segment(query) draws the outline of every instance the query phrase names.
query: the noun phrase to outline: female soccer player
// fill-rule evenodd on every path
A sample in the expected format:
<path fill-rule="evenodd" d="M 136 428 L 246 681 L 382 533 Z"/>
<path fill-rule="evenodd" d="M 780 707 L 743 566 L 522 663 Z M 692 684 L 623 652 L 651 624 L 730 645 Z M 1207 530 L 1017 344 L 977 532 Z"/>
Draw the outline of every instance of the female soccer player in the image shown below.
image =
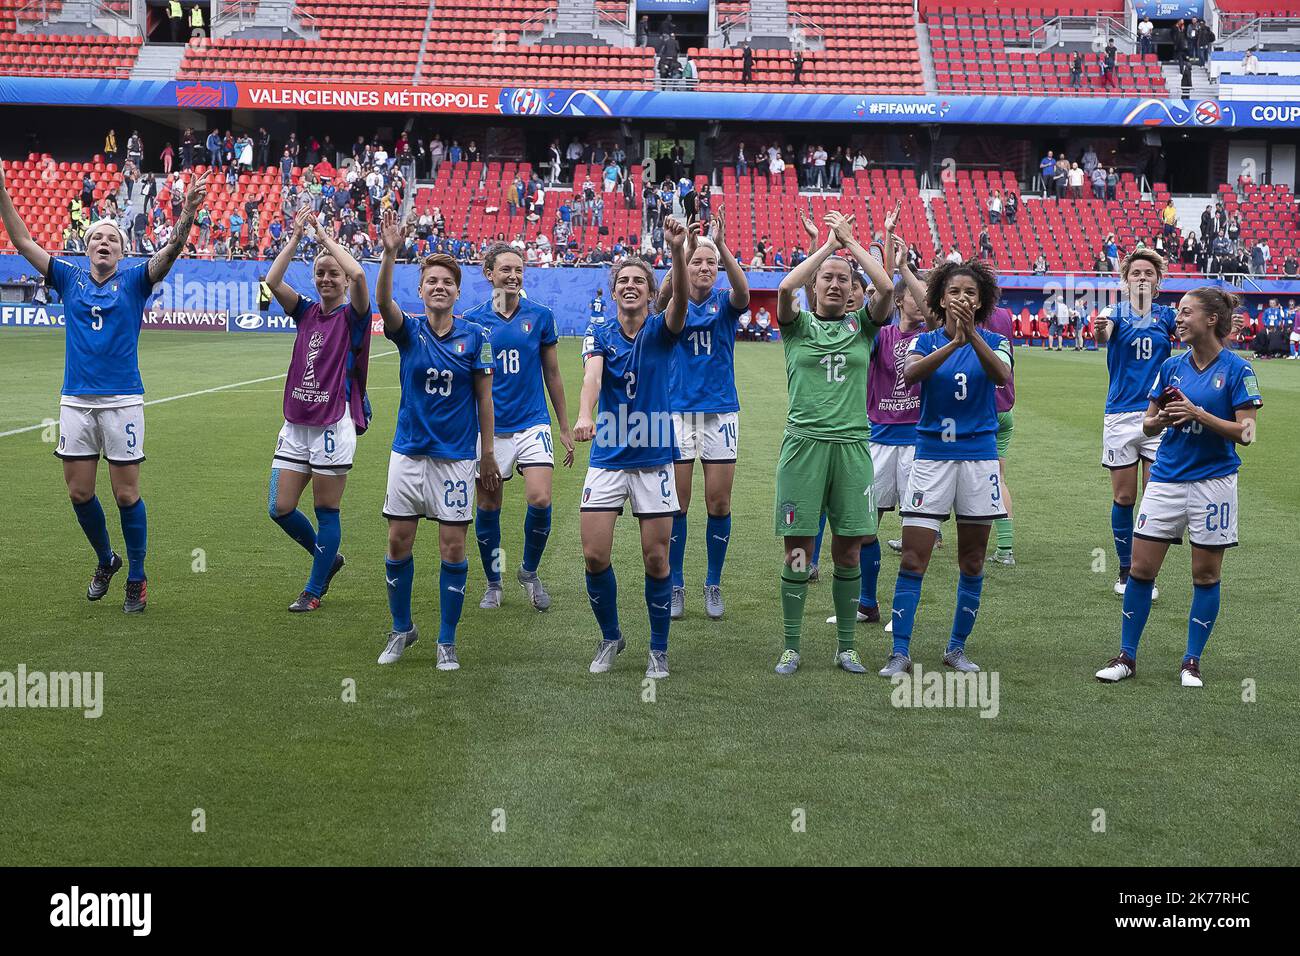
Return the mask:
<path fill-rule="evenodd" d="M 995 389 L 1010 380 L 1012 359 L 1007 339 L 981 327 L 997 303 L 999 292 L 995 275 L 985 262 L 970 261 L 937 266 L 927 278 L 927 307 L 943 326 L 917 336 L 912 342 L 904 369 L 905 382 L 922 384 L 916 451 L 903 506 L 903 549 L 892 609 L 893 650 L 880 674 L 887 677 L 911 671 L 910 642 L 922 582 L 941 522 L 955 512 L 960 576 L 953 625 L 943 664 L 960 671 L 975 672 L 980 668 L 965 655 L 965 644 L 972 631 L 980 603 L 985 555 L 992 521 L 1004 516 L 996 442 L 998 428 Z"/>
<path fill-rule="evenodd" d="M 493 382 L 494 454 L 504 483 L 517 469 L 524 478 L 526 501 L 522 562 L 515 576 L 538 611 L 549 609 L 552 600 L 536 573 L 550 533 L 554 458 L 550 416 L 543 387 L 544 383 L 560 424 L 560 439 L 565 448 L 564 465 L 572 466 L 574 450 L 557 350 L 558 337 L 552 310 L 522 296 L 524 259 L 508 244 L 495 244 L 485 254 L 482 271 L 493 287 L 492 298 L 466 313 L 464 319 L 486 329 L 494 352 Z M 500 607 L 502 596 L 502 562 L 500 520 L 503 491 L 501 484 L 490 490 L 480 481 L 477 487 L 476 536 L 488 586 L 479 606 L 485 609 Z"/>
<path fill-rule="evenodd" d="M 439 581 L 440 626 L 436 666 L 440 671 L 460 669 L 454 640 L 463 605 L 468 566 L 465 556 L 466 529 L 470 523 L 470 490 L 475 478 L 476 440 L 481 443 L 477 477 L 490 492 L 499 486 L 500 476 L 495 459 L 492 390 L 493 354 L 485 329 L 452 313 L 460 290 L 461 270 L 453 257 L 434 253 L 421 261 L 419 287 L 425 315 L 418 317 L 405 314 L 392 298 L 393 266 L 405 238 L 394 211 L 388 210 L 382 220 L 383 255 L 377 282 L 377 297 L 386 335 L 399 349 L 401 395 L 383 512 L 389 523 L 386 579 L 393 626 L 379 664 L 394 663 L 419 637 L 411 616 L 411 593 L 414 574 L 412 550 L 420 517 L 438 521 L 441 562 Z"/>
<path fill-rule="evenodd" d="M 687 228 L 673 217 L 666 217 L 663 228 L 672 253 L 672 296 L 664 313 L 648 314 L 655 294 L 653 269 L 643 260 L 632 256 L 611 268 L 611 289 L 617 320 L 591 324 L 583 342 L 584 374 L 574 438 L 593 442 L 582 498 L 580 524 L 588 595 L 602 635 L 589 669 L 593 673 L 607 672 L 625 645 L 618 621 L 616 580 L 611 561 L 615 521 L 628 500 L 639 522 L 645 573 L 645 596 L 650 624 L 649 678 L 668 677 L 667 646 L 670 626 L 671 578 L 668 557 L 672 518 L 679 510 L 672 469 L 676 449 L 671 420 L 670 373 L 673 350 L 685 324 L 689 298 L 685 249 Z"/>
<path fill-rule="evenodd" d="M 60 438 L 54 455 L 63 460 L 64 479 L 78 520 L 99 562 L 87 591 L 89 601 L 101 600 L 123 562 L 111 546 L 104 512 L 96 495 L 97 464 L 101 453 L 107 461 L 110 481 L 119 510 L 129 568 L 123 610 L 128 613 L 144 612 L 147 602 L 145 563 L 147 544 L 146 510 L 139 489 L 140 463 L 144 461 L 143 387 L 138 366 L 138 343 L 146 304 L 155 283 L 163 280 L 184 247 L 206 194 L 208 173 L 195 178 L 185 196 L 184 207 L 170 241 L 145 263 L 120 272 L 118 268 L 129 247 L 125 233 L 111 220 L 101 220 L 86 230 L 85 241 L 88 269 L 49 255 L 31 236 L 8 195 L 0 161 L 0 219 L 15 249 L 45 277 L 64 303 L 66 327 L 65 373 L 60 404 Z"/>
<path fill-rule="evenodd" d="M 1098 347 L 1105 345 L 1109 384 L 1104 416 L 1102 466 L 1110 470 L 1113 498 L 1111 520 L 1120 573 L 1114 588 L 1116 594 L 1123 596 L 1130 571 L 1139 459 L 1143 470 L 1143 486 L 1150 480 L 1150 469 L 1161 440 L 1160 430 L 1146 434 L 1143 423 L 1149 385 L 1162 365 L 1170 357 L 1175 326 L 1175 310 L 1155 302 L 1165 270 L 1165 259 L 1150 249 L 1135 249 L 1124 258 L 1119 271 L 1128 299 L 1100 311 L 1094 323 L 1094 337 Z M 1158 597 L 1158 589 L 1152 588 L 1153 600 Z"/>
<path fill-rule="evenodd" d="M 734 353 L 735 331 L 741 314 L 747 310 L 750 297 L 746 275 L 725 242 L 725 212 L 720 204 L 715 213 L 711 238 L 698 235 L 702 228 L 697 222 L 689 227 L 686 248 L 689 299 L 685 326 L 673 354 L 670 384 L 674 433 L 678 449 L 674 475 L 680 511 L 674 516 L 669 554 L 673 583 L 671 617 L 682 618 L 685 604 L 684 561 L 694 464 L 698 457 L 703 471 L 707 513 L 706 538 L 707 569 L 703 592 L 705 612 L 710 619 L 718 619 L 725 613 L 720 581 L 731 534 L 731 497 L 738 451 L 739 404 L 735 383 Z M 671 295 L 670 274 L 651 311 L 664 311 Z M 720 266 L 725 270 L 731 289 L 714 289 Z"/>
<path fill-rule="evenodd" d="M 775 533 L 784 539 L 785 559 L 781 581 L 785 647 L 775 670 L 789 676 L 799 668 L 802 621 L 809 576 L 810 555 L 820 516 L 825 509 L 833 535 L 831 548 L 834 564 L 833 598 L 837 621 L 837 666 L 851 673 L 866 673 L 855 647 L 854 622 L 860 587 L 859 555 L 864 538 L 875 536 L 877 519 L 872 490 L 873 472 L 868 444 L 869 428 L 863 411 L 870 351 L 878 326 L 849 311 L 853 269 L 846 260 L 832 255 L 837 248 L 855 246 L 850 219 L 832 211 L 824 220 L 830 229 L 826 242 L 784 277 L 778 289 L 778 315 L 787 366 L 788 398 L 787 422 L 776 474 Z M 798 309 L 796 292 L 815 276 L 815 313 Z"/>
<path fill-rule="evenodd" d="M 1247 360 L 1222 345 L 1231 330 L 1233 313 L 1240 301 L 1237 296 L 1209 286 L 1189 291 L 1178 304 L 1176 332 L 1189 351 L 1164 360 L 1150 388 L 1142 426 L 1147 436 L 1164 433 L 1142 499 L 1130 574 L 1124 596 L 1120 654 L 1095 674 L 1098 680 L 1113 683 L 1135 674 L 1137 647 L 1151 609 L 1153 584 L 1170 544 L 1181 544 L 1184 530 L 1190 537 L 1193 589 L 1185 654 L 1179 672 L 1183 687 L 1203 687 L 1199 663 L 1219 611 L 1221 572 L 1224 550 L 1238 544 L 1237 474 L 1241 461 L 1234 446 L 1253 442 L 1257 412 L 1262 400 L 1253 369 Z"/>
<path fill-rule="evenodd" d="M 296 336 L 283 396 L 284 419 L 273 458 L 268 498 L 269 517 L 312 556 L 312 569 L 305 588 L 288 609 L 292 612 L 316 611 L 332 580 L 346 562 L 339 550 L 341 538 L 340 503 L 356 449 L 356 437 L 369 426 L 365 387 L 370 341 L 370 299 L 363 268 L 324 228 L 309 207 L 300 211 L 287 241 L 264 280 L 283 309 L 296 320 Z M 318 302 L 299 294 L 283 280 L 301 239 L 310 230 L 320 247 L 312 268 Z M 310 480 L 318 528 L 298 509 L 299 498 Z"/>

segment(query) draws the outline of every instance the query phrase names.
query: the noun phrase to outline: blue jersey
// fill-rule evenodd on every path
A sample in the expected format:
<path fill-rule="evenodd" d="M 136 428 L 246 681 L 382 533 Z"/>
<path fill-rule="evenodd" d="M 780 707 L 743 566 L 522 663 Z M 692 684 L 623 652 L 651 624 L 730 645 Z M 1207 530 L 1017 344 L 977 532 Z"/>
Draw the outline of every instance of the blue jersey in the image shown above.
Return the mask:
<path fill-rule="evenodd" d="M 604 316 L 604 301 L 602 297 L 597 297 L 590 301 L 590 317 Z"/>
<path fill-rule="evenodd" d="M 996 438 L 998 427 L 995 383 L 987 376 L 973 345 L 968 344 L 959 348 L 930 376 L 922 382 L 920 416 L 917 426 L 916 459 L 989 461 L 997 458 Z M 910 352 L 925 356 L 945 346 L 950 341 L 943 328 L 919 334 L 913 341 Z M 1011 366 L 1012 360 L 1008 339 L 978 326 L 977 334 Z"/>
<path fill-rule="evenodd" d="M 739 411 L 734 372 L 735 331 L 741 311 L 731 304 L 729 290 L 717 289 L 703 303 L 689 302 L 685 326 L 673 354 L 670 385 L 673 412 L 721 413 Z"/>
<path fill-rule="evenodd" d="M 491 300 L 466 313 L 465 320 L 481 325 L 488 333 L 494 354 L 493 387 L 494 429 L 496 433 L 514 433 L 536 425 L 550 423 L 541 364 L 541 346 L 554 346 L 558 340 L 553 314 L 549 308 L 521 298 L 513 317 L 505 318 L 496 311 Z"/>
<path fill-rule="evenodd" d="M 456 317 L 445 336 L 436 335 L 425 318 L 405 315 L 400 329 L 389 337 L 399 349 L 401 395 L 396 429 L 392 450 L 404 455 L 459 460 L 476 459 L 479 433 L 478 412 L 474 378 L 479 373 L 491 374 L 493 366 L 492 346 L 486 331 L 479 325 Z"/>
<path fill-rule="evenodd" d="M 1268 307 L 1263 310 L 1262 315 L 1262 319 L 1267 328 L 1271 329 L 1284 324 L 1286 315 L 1285 310 L 1280 307 Z"/>
<path fill-rule="evenodd" d="M 1106 356 L 1110 384 L 1104 413 L 1111 414 L 1145 411 L 1150 384 L 1157 371 L 1170 356 L 1172 349 L 1171 337 L 1175 331 L 1175 309 L 1154 303 L 1148 316 L 1138 315 L 1126 300 L 1109 311 L 1113 326 L 1107 343 Z"/>
<path fill-rule="evenodd" d="M 138 341 L 147 300 L 152 291 L 147 262 L 115 273 L 102 283 L 97 283 L 88 271 L 60 258 L 51 258 L 47 278 L 48 285 L 58 293 L 64 305 L 66 325 L 64 395 L 124 395 L 143 394 L 144 390 L 138 367 Z"/>
<path fill-rule="evenodd" d="M 589 461 L 592 466 L 616 470 L 651 467 L 673 462 L 677 450 L 672 426 L 669 381 L 672 356 L 678 337 L 667 328 L 664 313 L 650 315 L 634 339 L 628 338 L 618 320 L 591 324 L 584 339 L 583 360 L 599 355 L 604 362 L 593 446 Z"/>
<path fill-rule="evenodd" d="M 1190 402 L 1218 418 L 1234 422 L 1236 409 L 1261 407 L 1262 400 L 1253 368 L 1247 360 L 1225 347 L 1204 371 L 1196 369 L 1191 350 L 1163 362 L 1147 396 L 1154 401 L 1168 385 L 1179 389 Z M 1241 465 L 1233 442 L 1196 423 L 1189 423 L 1165 429 L 1151 472 L 1151 481 L 1170 482 L 1188 482 L 1234 475 Z"/>

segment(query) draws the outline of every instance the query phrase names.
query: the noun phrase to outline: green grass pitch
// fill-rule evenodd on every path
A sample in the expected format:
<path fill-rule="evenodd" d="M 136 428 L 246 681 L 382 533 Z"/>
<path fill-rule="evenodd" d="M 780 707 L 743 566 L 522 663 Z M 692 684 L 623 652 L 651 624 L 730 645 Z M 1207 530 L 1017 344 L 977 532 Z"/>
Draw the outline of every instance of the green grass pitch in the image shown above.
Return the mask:
<path fill-rule="evenodd" d="M 642 700 L 647 634 L 635 521 L 620 519 L 614 556 L 628 650 L 607 676 L 586 672 L 597 634 L 584 589 L 577 512 L 587 448 L 571 471 L 557 469 L 553 534 L 541 569 L 555 604 L 540 616 L 511 583 L 499 612 L 478 610 L 483 578 L 473 545 L 458 674 L 434 671 L 436 534 L 425 522 L 416 543 L 416 619 L 426 637 L 395 667 L 375 665 L 389 625 L 382 573 L 386 529 L 380 511 L 398 395 L 391 345 L 376 339 L 372 378 L 374 427 L 361 441 L 342 509 L 346 566 L 318 614 L 285 612 L 307 577 L 307 557 L 266 516 L 269 459 L 280 422 L 280 380 L 268 380 L 149 407 L 142 486 L 150 517 L 149 611 L 138 619 L 122 615 L 123 574 L 98 605 L 83 598 L 94 560 L 68 505 L 59 467 L 41 430 L 0 437 L 5 492 L 0 532 L 0 669 L 103 671 L 104 715 L 92 721 L 71 710 L 0 710 L 0 860 L 8 864 L 1296 864 L 1294 768 L 1297 665 L 1295 506 L 1300 370 L 1283 361 L 1258 364 L 1264 399 L 1257 445 L 1244 451 L 1240 506 L 1242 547 L 1226 555 L 1223 609 L 1204 661 L 1205 691 L 1177 686 L 1191 588 L 1186 547 L 1170 551 L 1134 681 L 1103 687 L 1091 675 L 1116 650 L 1120 613 L 1109 527 L 1110 484 L 1098 463 L 1105 370 L 1101 355 L 1019 350 L 1017 428 L 1009 465 L 1020 566 L 990 565 L 971 656 L 1000 675 L 1000 714 L 990 720 L 969 709 L 894 709 L 886 681 L 834 671 L 829 581 L 811 587 L 801 672 L 787 680 L 771 673 L 782 646 L 777 578 L 782 550 L 771 531 L 773 473 L 786 405 L 780 345 L 740 344 L 736 366 L 744 409 L 723 622 L 702 615 L 703 495 L 698 474 L 687 561 L 688 617 L 671 628 L 672 675 Z M 290 337 L 153 333 L 142 336 L 142 370 L 151 400 L 284 373 Z M 0 336 L 0 433 L 55 417 L 64 350 L 61 334 L 10 330 Z M 927 576 L 913 649 L 922 666 L 937 668 L 951 620 L 956 577 L 953 550 L 938 551 Z M 502 516 L 506 551 L 517 560 L 525 505 L 514 481 Z M 889 650 L 879 626 L 859 626 L 860 648 L 874 671 Z M 575 414 L 580 371 L 575 340 L 560 345 L 570 405 Z M 122 540 L 103 468 L 99 488 L 116 548 Z M 890 602 L 898 559 L 885 550 L 880 599 Z M 898 517 L 886 516 L 882 536 L 897 537 Z M 192 832 L 193 811 L 202 808 L 207 831 Z M 356 702 L 342 700 L 345 680 L 356 680 Z M 1243 681 L 1255 681 L 1257 699 L 1243 702 Z"/>

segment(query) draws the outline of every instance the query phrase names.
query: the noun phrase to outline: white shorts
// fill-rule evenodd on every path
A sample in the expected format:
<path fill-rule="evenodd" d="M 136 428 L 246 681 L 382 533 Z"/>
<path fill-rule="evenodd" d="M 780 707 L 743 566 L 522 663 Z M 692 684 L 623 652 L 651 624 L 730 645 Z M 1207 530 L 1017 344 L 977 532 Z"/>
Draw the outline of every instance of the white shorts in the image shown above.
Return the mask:
<path fill-rule="evenodd" d="M 584 482 L 581 511 L 612 511 L 622 513 L 624 503 L 630 499 L 633 515 L 639 518 L 650 518 L 674 515 L 680 510 L 676 489 L 674 471 L 670 464 L 644 468 L 619 470 L 589 467 Z"/>
<path fill-rule="evenodd" d="M 121 465 L 136 464 L 145 461 L 143 441 L 144 436 L 143 403 L 124 406 L 104 408 L 89 408 L 66 405 L 60 405 L 59 438 L 54 455 L 65 460 L 97 459 L 102 455 L 110 464 Z"/>
<path fill-rule="evenodd" d="M 892 445 L 869 443 L 874 475 L 873 490 L 877 510 L 892 510 L 900 504 L 902 497 L 907 491 L 915 453 L 915 445 Z"/>
<path fill-rule="evenodd" d="M 1145 487 L 1134 528 L 1134 536 L 1150 540 L 1181 544 L 1184 531 L 1188 533 L 1192 545 L 1208 549 L 1235 547 L 1238 543 L 1237 508 L 1237 475 L 1190 482 L 1152 482 Z"/>
<path fill-rule="evenodd" d="M 903 525 L 925 527 L 937 531 L 950 514 L 955 514 L 957 523 L 986 524 L 1006 516 L 1003 502 L 998 459 L 982 461 L 944 461 L 916 458 L 913 463 L 905 497 L 900 510 Z"/>
<path fill-rule="evenodd" d="M 1132 412 L 1108 414 L 1104 415 L 1102 465 L 1109 469 L 1115 469 L 1129 467 L 1137 464 L 1139 458 L 1149 462 L 1154 462 L 1162 437 L 1162 433 L 1148 437 L 1141 428 L 1146 412 Z"/>
<path fill-rule="evenodd" d="M 705 462 L 723 464 L 736 462 L 738 443 L 738 412 L 718 413 L 674 412 L 671 419 L 678 448 L 676 461 L 693 462 L 698 458 Z"/>
<path fill-rule="evenodd" d="M 1300 343 L 1300 332 L 1292 331 L 1289 336 L 1289 341 L 1292 343 Z"/>
<path fill-rule="evenodd" d="M 357 442 L 354 422 L 349 411 L 334 425 L 326 427 L 306 426 L 285 422 L 279 433 L 271 467 L 302 473 L 315 473 L 325 475 L 345 475 L 352 466 Z"/>
<path fill-rule="evenodd" d="M 509 480 L 517 470 L 532 467 L 554 467 L 554 459 L 551 426 L 547 424 L 540 424 L 521 431 L 494 435 L 494 454 L 502 480 Z M 478 445 L 481 456 L 481 438 Z"/>
<path fill-rule="evenodd" d="M 471 459 L 457 460 L 405 455 L 391 452 L 383 514 L 387 518 L 425 518 L 445 524 L 468 526 L 473 520 L 472 500 L 475 474 L 475 461 Z"/>

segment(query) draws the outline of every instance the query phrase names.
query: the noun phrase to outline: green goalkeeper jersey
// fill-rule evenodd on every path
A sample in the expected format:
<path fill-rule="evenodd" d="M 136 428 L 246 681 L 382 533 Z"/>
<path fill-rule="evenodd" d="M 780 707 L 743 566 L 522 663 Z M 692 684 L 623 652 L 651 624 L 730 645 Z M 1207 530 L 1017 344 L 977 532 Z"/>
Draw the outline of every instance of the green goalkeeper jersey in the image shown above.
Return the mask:
<path fill-rule="evenodd" d="M 863 441 L 869 439 L 870 433 L 866 410 L 867 377 L 872 344 L 878 330 L 863 309 L 846 315 L 837 321 L 824 320 L 807 311 L 801 311 L 793 323 L 780 326 L 787 369 L 788 397 L 787 432 L 796 436 L 838 442 Z"/>

